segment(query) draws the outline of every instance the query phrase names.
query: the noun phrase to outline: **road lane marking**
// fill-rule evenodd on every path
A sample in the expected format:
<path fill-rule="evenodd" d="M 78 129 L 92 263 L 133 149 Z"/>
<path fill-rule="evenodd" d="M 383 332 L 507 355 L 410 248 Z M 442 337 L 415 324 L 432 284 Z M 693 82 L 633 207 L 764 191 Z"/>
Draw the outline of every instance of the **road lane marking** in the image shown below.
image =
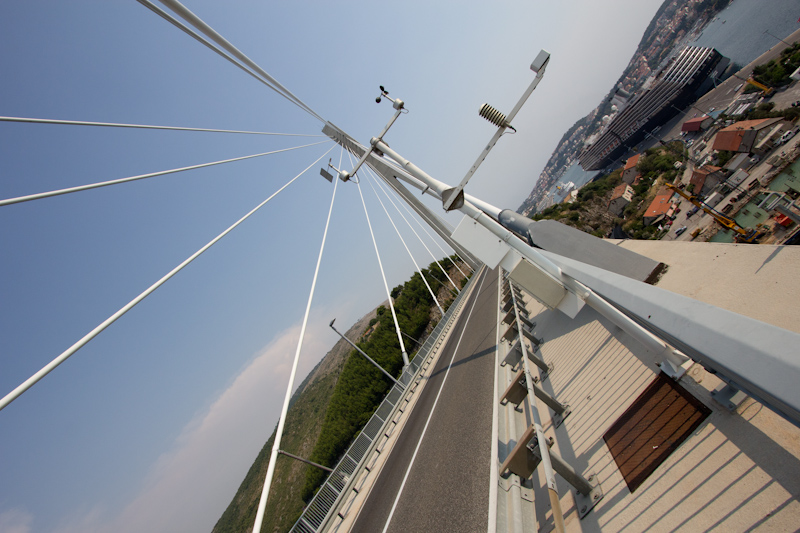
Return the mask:
<path fill-rule="evenodd" d="M 386 533 L 398 503 L 420 447 L 432 417 L 453 363 L 455 356 L 458 352 L 463 336 L 466 331 L 469 320 L 480 295 L 482 286 L 488 275 L 488 270 L 477 289 L 477 294 L 473 302 L 469 313 L 463 327 L 446 372 L 440 385 L 440 388 L 435 399 L 428 417 L 415 449 L 392 507 L 382 532 Z"/>
<path fill-rule="evenodd" d="M 498 438 L 499 426 L 498 422 L 499 412 L 499 400 L 498 395 L 500 330 L 500 309 L 502 289 L 502 275 L 498 271 L 497 290 L 496 333 L 495 354 L 493 396 L 492 395 L 493 405 L 490 462 L 490 476 L 489 501 L 487 533 L 496 533 L 497 525 L 497 508 L 499 467 L 497 458 L 498 456 Z"/>

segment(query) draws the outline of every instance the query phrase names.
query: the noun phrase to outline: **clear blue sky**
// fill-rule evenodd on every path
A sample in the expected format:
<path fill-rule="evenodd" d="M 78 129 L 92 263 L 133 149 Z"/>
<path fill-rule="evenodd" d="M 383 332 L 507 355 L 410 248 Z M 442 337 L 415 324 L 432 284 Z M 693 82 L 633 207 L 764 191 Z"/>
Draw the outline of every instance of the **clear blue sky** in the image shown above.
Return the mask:
<path fill-rule="evenodd" d="M 318 165 L 265 208 L 0 413 L 0 530 L 17 532 L 202 531 L 211 529 L 276 423 L 329 204 L 332 187 L 318 176 Z M 405 101 L 411 112 L 401 118 L 386 138 L 391 145 L 441 181 L 458 183 L 494 130 L 476 114 L 483 101 L 508 111 L 533 78 L 528 66 L 541 47 L 553 53 L 544 79 L 514 123 L 519 133 L 504 138 L 469 185 L 469 192 L 497 205 L 515 209 L 527 195 L 563 132 L 598 103 L 622 72 L 660 1 L 484 2 L 276 2 L 186 0 L 188 6 L 318 112 L 364 143 L 379 131 L 391 115 L 391 107 L 373 103 L 380 83 Z M 0 395 L 4 395 L 289 180 L 328 149 L 328 145 L 77 194 L 0 208 Z M 113 2 L 0 2 L 0 115 L 318 134 L 322 125 L 132 0 Z M 0 199 L 305 144 L 306 139 L 0 123 Z M 347 325 L 386 298 L 356 190 L 352 184 L 340 187 L 297 383 L 337 339 L 326 327 L 332 317 Z M 392 287 L 408 278 L 414 270 L 368 187 L 365 191 Z M 411 245 L 420 264 L 431 262 L 419 243 Z"/>

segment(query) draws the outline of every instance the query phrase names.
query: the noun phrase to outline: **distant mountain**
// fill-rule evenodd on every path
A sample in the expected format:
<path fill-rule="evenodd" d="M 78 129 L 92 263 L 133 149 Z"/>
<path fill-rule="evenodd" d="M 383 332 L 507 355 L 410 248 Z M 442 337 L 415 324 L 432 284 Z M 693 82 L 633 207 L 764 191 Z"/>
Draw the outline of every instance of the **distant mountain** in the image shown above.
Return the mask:
<path fill-rule="evenodd" d="M 599 132 L 603 124 L 603 117 L 613 113 L 612 100 L 617 92 L 623 96 L 635 94 L 651 76 L 656 75 L 663 63 L 704 28 L 718 12 L 727 7 L 731 0 L 665 0 L 646 29 L 636 51 L 617 82 L 594 110 L 575 123 L 564 135 L 549 159 L 530 194 L 516 211 L 527 216 L 536 212 L 536 206 L 572 163 L 576 161 L 587 139 Z"/>
<path fill-rule="evenodd" d="M 345 341 L 340 340 L 308 375 L 292 397 L 281 445 L 283 450 L 305 458 L 309 455 L 319 436 L 323 418 L 335 386 L 351 348 Z M 214 533 L 236 533 L 252 531 L 256 512 L 275 436 L 274 430 L 253 463 L 233 499 L 213 529 Z M 304 483 L 306 466 L 302 463 L 283 457 L 278 457 L 272 489 L 273 495 L 262 531 L 288 530 L 299 515 L 304 505 L 299 493 Z M 377 313 L 373 310 L 355 323 L 345 334 L 348 338 L 357 339 L 361 337 Z"/>

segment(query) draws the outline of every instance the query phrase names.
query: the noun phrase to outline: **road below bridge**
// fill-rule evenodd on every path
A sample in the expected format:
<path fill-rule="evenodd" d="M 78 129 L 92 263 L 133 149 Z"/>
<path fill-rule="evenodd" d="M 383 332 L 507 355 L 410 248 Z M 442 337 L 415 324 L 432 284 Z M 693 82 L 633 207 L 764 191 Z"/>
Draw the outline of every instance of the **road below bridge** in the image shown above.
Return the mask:
<path fill-rule="evenodd" d="M 388 532 L 473 531 L 486 531 L 488 522 L 493 402 L 493 389 L 498 311 L 497 271 L 484 270 L 440 356 L 401 434 L 358 516 L 352 531 L 362 533 Z"/>

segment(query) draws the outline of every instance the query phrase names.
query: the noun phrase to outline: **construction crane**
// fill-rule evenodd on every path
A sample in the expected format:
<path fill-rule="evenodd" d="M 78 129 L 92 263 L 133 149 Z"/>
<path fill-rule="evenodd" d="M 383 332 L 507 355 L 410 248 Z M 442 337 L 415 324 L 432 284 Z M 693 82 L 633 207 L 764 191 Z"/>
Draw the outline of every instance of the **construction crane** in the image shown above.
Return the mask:
<path fill-rule="evenodd" d="M 764 236 L 765 232 L 748 228 L 744 228 L 737 223 L 734 219 L 719 212 L 707 205 L 699 199 L 697 195 L 690 194 L 672 184 L 665 185 L 693 204 L 711 216 L 720 224 L 736 233 L 735 241 L 739 243 L 745 243 L 752 244 L 757 243 L 758 239 Z"/>
<path fill-rule="evenodd" d="M 752 77 L 748 77 L 746 82 L 762 90 L 763 94 L 767 96 L 771 95 L 774 91 L 774 89 L 757 81 Z"/>

